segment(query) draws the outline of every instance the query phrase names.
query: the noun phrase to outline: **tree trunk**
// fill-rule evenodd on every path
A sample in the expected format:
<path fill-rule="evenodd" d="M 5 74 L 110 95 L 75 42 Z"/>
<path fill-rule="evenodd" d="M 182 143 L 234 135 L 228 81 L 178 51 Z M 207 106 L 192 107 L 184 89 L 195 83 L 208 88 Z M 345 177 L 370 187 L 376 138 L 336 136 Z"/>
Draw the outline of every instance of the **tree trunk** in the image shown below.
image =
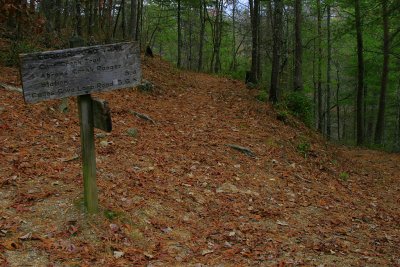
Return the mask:
<path fill-rule="evenodd" d="M 302 0 L 295 0 L 295 52 L 294 59 L 295 63 L 294 70 L 294 91 L 303 91 L 302 65 L 302 39 L 301 35 L 302 23 Z"/>
<path fill-rule="evenodd" d="M 236 71 L 236 0 L 232 0 L 232 61 L 230 67 L 230 71 Z"/>
<path fill-rule="evenodd" d="M 78 36 L 82 36 L 81 18 L 81 0 L 76 0 L 75 6 L 76 8 L 76 33 Z"/>
<path fill-rule="evenodd" d="M 331 8 L 329 4 L 327 6 L 327 55 L 328 53 L 327 62 L 327 75 L 326 96 L 326 135 L 328 139 L 328 141 L 331 137 L 331 114 L 330 110 L 331 100 L 330 101 L 331 95 L 331 68 L 332 54 L 331 33 Z"/>
<path fill-rule="evenodd" d="M 282 34 L 283 29 L 282 28 L 282 20 L 283 4 L 282 0 L 274 0 L 274 12 L 273 35 L 274 38 L 273 43 L 273 54 L 272 59 L 271 80 L 269 96 L 269 100 L 273 103 L 277 103 L 279 95 L 279 80 L 280 58 L 280 50 Z"/>
<path fill-rule="evenodd" d="M 217 13 L 215 23 L 215 35 L 214 50 L 215 60 L 214 67 L 213 69 L 214 73 L 219 73 L 221 69 L 220 51 L 222 39 L 222 32 L 223 12 L 223 0 L 218 0 L 220 1 L 216 1 L 216 5 Z"/>
<path fill-rule="evenodd" d="M 339 102 L 340 84 L 340 74 L 338 64 L 336 64 L 336 103 L 337 121 L 337 134 L 338 140 L 339 142 L 341 138 L 340 131 L 340 109 Z"/>
<path fill-rule="evenodd" d="M 140 35 L 142 31 L 142 21 L 143 11 L 142 13 L 143 7 L 143 0 L 138 0 L 136 15 L 136 29 L 135 40 L 138 41 L 139 41 L 141 47 L 141 40 Z"/>
<path fill-rule="evenodd" d="M 360 11 L 360 0 L 355 0 L 355 23 L 357 35 L 357 49 L 358 67 L 358 71 L 357 78 L 358 76 L 356 107 L 356 139 L 357 145 L 362 145 L 364 142 L 364 131 L 363 118 L 364 96 L 364 69 L 363 48 L 362 27 Z"/>
<path fill-rule="evenodd" d="M 204 43 L 205 27 L 206 19 L 205 21 L 206 15 L 205 11 L 207 13 L 205 0 L 202 0 L 200 3 L 200 24 L 199 45 L 198 63 L 198 67 L 197 70 L 200 71 L 202 70 L 203 64 L 203 49 Z"/>
<path fill-rule="evenodd" d="M 137 23 L 137 0 L 131 0 L 131 11 L 130 24 L 130 28 L 131 40 L 137 41 L 136 37 Z"/>
<path fill-rule="evenodd" d="M 126 0 L 122 0 L 121 2 L 122 10 L 122 22 L 121 26 L 122 32 L 122 37 L 124 41 L 126 37 L 126 25 L 125 10 L 125 6 Z"/>
<path fill-rule="evenodd" d="M 61 28 L 61 17 L 62 1 L 60 0 L 56 0 L 55 3 L 55 30 L 59 35 Z"/>
<path fill-rule="evenodd" d="M 181 54 L 182 40 L 181 23 L 181 0 L 178 0 L 177 20 L 177 25 L 178 39 L 178 43 L 177 54 L 178 52 L 177 59 L 177 67 L 180 68 L 181 68 Z"/>
<path fill-rule="evenodd" d="M 389 43 L 390 45 L 389 38 L 389 22 L 388 15 L 387 0 L 382 0 L 382 7 L 383 29 L 383 64 L 381 78 L 381 86 L 379 104 L 377 120 L 375 134 L 375 140 L 374 140 L 376 144 L 382 144 L 384 133 L 385 110 L 386 102 L 386 95 L 388 79 L 389 67 L 389 56 L 390 50 Z"/>
<path fill-rule="evenodd" d="M 318 52 L 318 56 L 317 61 L 318 59 L 317 72 L 317 94 L 318 116 L 318 131 L 322 133 L 324 128 L 323 125 L 323 117 L 322 88 L 322 39 L 321 22 L 322 18 L 321 5 L 321 0 L 317 0 L 317 29 L 318 41 L 317 46 Z"/>
<path fill-rule="evenodd" d="M 249 0 L 250 12 L 251 22 L 252 42 L 251 63 L 250 82 L 254 83 L 255 85 L 258 81 L 258 62 L 259 58 L 258 47 L 259 47 L 258 40 L 258 35 L 259 31 L 258 27 L 259 7 L 259 0 Z"/>

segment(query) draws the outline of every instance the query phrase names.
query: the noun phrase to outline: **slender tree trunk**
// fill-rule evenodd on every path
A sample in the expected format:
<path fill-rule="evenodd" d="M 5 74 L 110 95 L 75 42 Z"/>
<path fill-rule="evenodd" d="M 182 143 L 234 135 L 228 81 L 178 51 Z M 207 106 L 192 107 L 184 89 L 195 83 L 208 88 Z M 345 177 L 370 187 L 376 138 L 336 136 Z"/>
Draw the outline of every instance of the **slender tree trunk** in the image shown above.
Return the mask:
<path fill-rule="evenodd" d="M 116 36 L 116 32 L 118 24 L 119 19 L 123 5 L 121 3 L 118 9 L 117 14 L 117 15 L 114 26 L 113 32 L 112 36 L 114 40 Z"/>
<path fill-rule="evenodd" d="M 76 33 L 78 36 L 82 36 L 81 15 L 81 0 L 76 0 L 75 6 L 76 8 Z"/>
<path fill-rule="evenodd" d="M 136 35 L 137 25 L 137 0 L 131 0 L 131 10 L 130 25 L 130 31 L 129 29 L 131 40 L 137 41 Z"/>
<path fill-rule="evenodd" d="M 324 128 L 323 125 L 323 117 L 322 88 L 322 36 L 321 23 L 322 19 L 321 4 L 321 0 L 317 0 L 317 26 L 318 42 L 317 46 L 318 50 L 318 54 L 317 77 L 317 91 L 318 119 L 318 131 L 322 133 Z"/>
<path fill-rule="evenodd" d="M 327 75 L 326 96 L 326 134 L 328 139 L 332 138 L 331 137 L 331 114 L 330 110 L 331 100 L 330 101 L 331 95 L 331 68 L 332 54 L 331 33 L 331 8 L 329 3 L 327 6 L 327 55 L 328 53 L 327 62 Z"/>
<path fill-rule="evenodd" d="M 206 17 L 206 5 L 205 0 L 202 0 L 200 3 L 200 10 L 199 8 L 200 14 L 200 24 L 199 45 L 198 63 L 198 67 L 197 70 L 200 71 L 202 70 L 203 66 L 203 51 L 204 41 Z"/>
<path fill-rule="evenodd" d="M 389 32 L 389 22 L 388 15 L 387 0 L 382 0 L 382 10 L 383 26 L 383 30 L 384 34 L 383 35 L 383 64 L 381 78 L 381 86 L 379 103 L 378 114 L 375 133 L 375 140 L 374 140 L 376 144 L 382 144 L 384 133 L 385 110 L 386 102 L 386 95 L 388 79 L 389 69 L 389 55 L 390 51 Z"/>
<path fill-rule="evenodd" d="M 295 63 L 294 70 L 294 91 L 303 91 L 302 65 L 302 39 L 301 35 L 302 23 L 302 0 L 295 0 L 295 52 L 294 59 Z"/>
<path fill-rule="evenodd" d="M 397 124 L 395 136 L 395 144 L 396 150 L 400 150 L 400 78 L 399 76 L 397 91 Z"/>
<path fill-rule="evenodd" d="M 141 47 L 141 40 L 140 35 L 142 31 L 143 11 L 143 0 L 138 0 L 136 16 L 136 27 L 135 40 L 138 41 L 139 41 Z"/>
<path fill-rule="evenodd" d="M 122 0 L 121 2 L 122 10 L 122 22 L 121 26 L 122 32 L 122 37 L 124 41 L 126 37 L 126 23 L 125 8 L 126 0 Z"/>
<path fill-rule="evenodd" d="M 230 71 L 236 71 L 236 0 L 232 0 L 232 60 L 230 68 Z"/>
<path fill-rule="evenodd" d="M 99 1 L 101 0 L 93 0 L 93 32 L 97 32 L 99 28 Z"/>
<path fill-rule="evenodd" d="M 87 10 L 88 14 L 87 15 L 88 19 L 87 24 L 87 34 L 89 38 L 93 33 L 93 25 L 94 27 L 93 18 L 93 0 L 87 0 Z"/>
<path fill-rule="evenodd" d="M 177 67 L 180 68 L 181 68 L 181 54 L 182 40 L 181 23 L 181 0 L 178 0 L 177 20 L 177 25 L 178 39 L 178 43 L 177 54 L 178 52 L 177 59 Z"/>
<path fill-rule="evenodd" d="M 215 36 L 214 51 L 215 57 L 214 70 L 213 68 L 214 73 L 219 73 L 221 69 L 220 49 L 221 47 L 222 37 L 222 33 L 223 13 L 223 0 L 220 0 L 216 2 L 217 13 L 216 20 Z"/>
<path fill-rule="evenodd" d="M 189 70 L 192 70 L 192 46 L 193 46 L 192 42 L 193 28 L 193 23 L 191 15 L 189 18 L 189 45 L 188 62 L 188 66 Z"/>
<path fill-rule="evenodd" d="M 62 1 L 60 0 L 56 0 L 55 5 L 55 31 L 59 34 L 61 30 L 61 17 Z"/>
<path fill-rule="evenodd" d="M 282 36 L 282 20 L 283 4 L 282 0 L 274 0 L 274 12 L 273 35 L 274 38 L 273 43 L 273 50 L 272 63 L 271 78 L 271 82 L 269 96 L 269 100 L 273 103 L 277 103 L 279 95 L 279 79 L 280 59 L 281 55 L 280 54 L 280 47 L 282 44 L 281 40 Z"/>
<path fill-rule="evenodd" d="M 336 103 L 337 121 L 337 134 L 338 140 L 339 142 L 341 138 L 340 131 L 340 107 L 339 102 L 340 84 L 340 76 L 338 64 L 336 64 Z"/>
<path fill-rule="evenodd" d="M 316 70 L 316 42 L 314 38 L 313 43 L 313 52 L 312 71 L 313 90 L 313 100 L 314 114 L 315 128 L 318 129 L 318 118 L 317 99 L 317 89 Z"/>
<path fill-rule="evenodd" d="M 252 42 L 251 63 L 250 82 L 254 83 L 255 85 L 258 81 L 258 72 L 257 74 L 258 66 L 259 55 L 258 52 L 258 35 L 259 31 L 258 26 L 259 1 L 260 0 L 249 0 L 250 12 L 251 22 Z"/>
<path fill-rule="evenodd" d="M 357 73 L 358 81 L 357 87 L 356 116 L 357 117 L 356 124 L 356 139 L 357 145 L 362 145 L 364 142 L 364 130 L 363 119 L 364 97 L 364 69 L 363 48 L 362 25 L 360 11 L 360 0 L 355 0 L 355 21 L 357 36 L 357 47 L 358 69 L 358 75 Z"/>

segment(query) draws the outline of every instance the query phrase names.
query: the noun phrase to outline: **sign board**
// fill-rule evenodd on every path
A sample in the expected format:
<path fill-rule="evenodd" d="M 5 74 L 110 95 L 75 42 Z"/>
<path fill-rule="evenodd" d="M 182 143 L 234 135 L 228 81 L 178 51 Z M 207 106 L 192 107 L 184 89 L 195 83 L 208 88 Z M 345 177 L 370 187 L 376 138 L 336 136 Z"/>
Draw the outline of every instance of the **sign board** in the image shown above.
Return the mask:
<path fill-rule="evenodd" d="M 93 93 L 135 86 L 141 83 L 140 52 L 139 45 L 133 42 L 75 48 L 37 53 L 25 54 L 20 55 L 21 65 L 21 77 L 23 88 L 23 94 L 26 103 L 33 103 L 50 99 L 56 99 Z"/>

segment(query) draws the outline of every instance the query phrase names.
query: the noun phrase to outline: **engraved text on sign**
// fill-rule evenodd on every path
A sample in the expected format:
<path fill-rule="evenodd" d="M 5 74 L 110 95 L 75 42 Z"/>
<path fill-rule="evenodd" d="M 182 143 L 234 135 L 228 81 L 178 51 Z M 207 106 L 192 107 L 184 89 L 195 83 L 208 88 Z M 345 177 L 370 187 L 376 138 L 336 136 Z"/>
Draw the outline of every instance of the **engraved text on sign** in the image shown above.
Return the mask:
<path fill-rule="evenodd" d="M 27 103 L 32 103 L 50 99 L 55 99 L 123 88 L 134 86 L 140 84 L 141 80 L 140 57 L 139 47 L 137 43 L 120 43 L 118 44 L 95 46 L 28 54 L 21 55 L 21 74 L 24 98 Z"/>

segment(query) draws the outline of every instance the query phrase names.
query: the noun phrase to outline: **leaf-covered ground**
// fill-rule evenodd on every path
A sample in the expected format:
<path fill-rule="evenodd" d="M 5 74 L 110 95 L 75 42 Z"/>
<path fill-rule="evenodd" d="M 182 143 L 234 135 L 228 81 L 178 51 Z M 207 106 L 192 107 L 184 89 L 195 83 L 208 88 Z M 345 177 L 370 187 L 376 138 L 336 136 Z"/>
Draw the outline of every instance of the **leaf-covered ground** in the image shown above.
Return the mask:
<path fill-rule="evenodd" d="M 96 95 L 108 101 L 112 111 L 113 131 L 109 135 L 96 130 L 97 174 L 101 214 L 88 217 L 82 210 L 82 188 L 79 127 L 75 98 L 70 100 L 70 111 L 66 115 L 58 111 L 60 101 L 48 101 L 26 106 L 20 93 L 0 89 L 0 261 L 7 266 L 216 266 L 400 266 L 400 155 L 331 145 L 291 117 L 286 123 L 276 119 L 277 114 L 271 106 L 257 101 L 249 90 L 239 81 L 177 70 L 159 59 L 143 59 L 144 78 L 155 84 L 153 92 L 141 92 L 136 89 L 125 89 Z M 19 86 L 18 70 L 0 67 L 0 82 Z M 256 156 L 251 157 L 227 145 L 237 145 L 250 149 Z M 133 112 L 145 114 L 153 119 L 155 123 L 135 116 Z"/>

